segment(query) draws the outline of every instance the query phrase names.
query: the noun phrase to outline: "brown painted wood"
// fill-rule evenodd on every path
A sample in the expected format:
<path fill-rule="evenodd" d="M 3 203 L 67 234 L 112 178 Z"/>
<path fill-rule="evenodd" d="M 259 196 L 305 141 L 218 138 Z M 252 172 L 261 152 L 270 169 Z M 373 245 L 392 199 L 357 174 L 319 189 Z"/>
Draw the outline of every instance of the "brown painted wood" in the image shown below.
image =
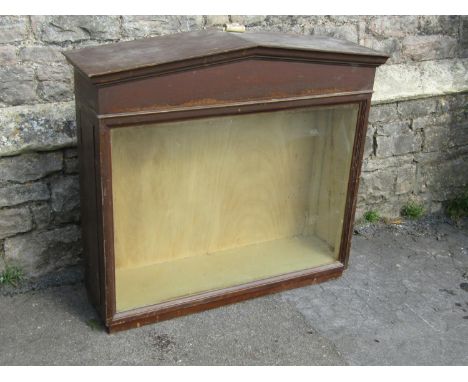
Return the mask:
<path fill-rule="evenodd" d="M 100 114 L 106 114 L 164 110 L 176 107 L 223 105 L 240 102 L 267 100 L 362 91 L 372 91 L 375 67 L 358 67 L 289 61 L 273 61 L 249 59 L 161 76 L 132 80 L 101 88 L 98 92 Z"/>
<path fill-rule="evenodd" d="M 105 121 L 105 125 L 111 128 L 123 127 L 148 123 L 176 121 L 217 116 L 233 115 L 281 110 L 313 106 L 340 105 L 338 104 L 354 103 L 367 100 L 372 92 L 352 92 L 350 93 L 337 93 L 304 97 L 290 98 L 285 98 L 274 100 L 268 100 L 257 102 L 247 102 L 231 103 L 227 105 L 216 105 L 187 107 L 173 108 L 166 110 L 159 110 L 140 112 L 109 114 L 98 115 L 99 119 Z"/>
<path fill-rule="evenodd" d="M 170 72 L 251 57 L 267 57 L 270 61 L 278 58 L 315 60 L 325 62 L 348 63 L 377 66 L 385 62 L 388 57 L 381 53 L 353 43 L 328 37 L 309 36 L 269 32 L 228 33 L 214 29 L 177 34 L 87 48 L 66 52 L 65 56 L 76 68 L 95 83 L 102 83 Z"/>
<path fill-rule="evenodd" d="M 131 328 L 287 289 L 324 281 L 340 276 L 348 261 L 371 95 L 376 66 L 386 61 L 386 56 L 351 43 L 325 38 L 264 33 L 249 33 L 242 36 L 216 31 L 203 31 L 82 49 L 66 53 L 67 58 L 75 67 L 75 94 L 77 115 L 83 239 L 86 265 L 86 283 L 91 302 L 95 305 L 110 332 Z M 112 171 L 110 131 L 115 128 L 130 128 L 134 125 L 278 110 L 358 102 L 360 106 L 352 155 L 339 257 L 339 262 L 333 265 L 292 273 L 221 290 L 204 293 L 122 313 L 116 311 L 114 242 L 112 194 Z"/>
<path fill-rule="evenodd" d="M 218 291 L 208 292 L 195 296 L 177 300 L 172 302 L 155 305 L 136 310 L 130 313 L 122 313 L 115 315 L 113 319 L 107 323 L 107 328 L 110 333 L 137 327 L 156 322 L 158 322 L 185 315 L 219 307 L 270 294 L 318 283 L 337 278 L 342 274 L 344 267 L 340 262 L 335 264 L 318 268 L 280 276 Z"/>
<path fill-rule="evenodd" d="M 100 262 L 101 257 L 98 245 L 98 217 L 96 213 L 98 202 L 96 198 L 95 148 L 94 143 L 93 114 L 88 111 L 86 105 L 81 102 L 82 98 L 83 80 L 80 75 L 75 75 L 75 87 L 77 96 L 76 109 L 79 171 L 80 189 L 81 223 L 83 249 L 85 261 L 85 281 L 89 297 L 92 303 L 97 307 L 101 306 L 102 301 L 100 293 L 102 283 L 100 275 L 101 271 Z"/>
<path fill-rule="evenodd" d="M 360 109 L 356 128 L 356 132 L 350 171 L 345 212 L 344 223 L 342 235 L 340 255 L 340 261 L 347 267 L 349 260 L 350 249 L 353 230 L 353 225 L 354 221 L 361 169 L 362 165 L 367 128 L 369 110 L 371 98 L 369 97 L 360 103 Z"/>
<path fill-rule="evenodd" d="M 82 108 L 89 108 L 93 111 L 98 110 L 98 96 L 97 87 L 90 82 L 87 76 L 83 75 L 80 71 L 74 70 L 75 98 Z"/>

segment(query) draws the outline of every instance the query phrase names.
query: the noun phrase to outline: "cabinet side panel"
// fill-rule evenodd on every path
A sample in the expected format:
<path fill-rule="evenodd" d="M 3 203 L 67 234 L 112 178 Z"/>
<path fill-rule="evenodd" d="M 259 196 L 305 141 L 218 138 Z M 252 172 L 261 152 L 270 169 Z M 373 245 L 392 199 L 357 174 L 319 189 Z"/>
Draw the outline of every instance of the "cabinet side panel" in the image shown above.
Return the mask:
<path fill-rule="evenodd" d="M 346 106 L 335 110 L 330 116 L 328 128 L 325 133 L 324 148 L 324 154 L 321 162 L 322 170 L 322 176 L 320 180 L 317 208 L 314 212 L 315 221 L 317 222 L 315 232 L 317 236 L 328 243 L 334 250 L 338 251 L 341 237 L 341 229 L 337 227 L 343 227 L 346 196 L 346 190 L 349 178 L 348 177 L 353 147 L 358 107 L 355 105 L 351 107 Z"/>
<path fill-rule="evenodd" d="M 100 278 L 99 255 L 97 231 L 97 217 L 96 212 L 97 208 L 94 158 L 95 156 L 93 126 L 94 114 L 90 109 L 85 106 L 81 97 L 77 96 L 76 101 L 77 134 L 78 138 L 78 148 L 80 180 L 81 225 L 83 248 L 85 263 L 85 280 L 88 293 L 92 303 L 100 310 L 101 301 L 100 294 Z M 80 78 L 76 76 L 75 80 L 76 94 L 80 94 L 79 90 L 81 86 Z"/>

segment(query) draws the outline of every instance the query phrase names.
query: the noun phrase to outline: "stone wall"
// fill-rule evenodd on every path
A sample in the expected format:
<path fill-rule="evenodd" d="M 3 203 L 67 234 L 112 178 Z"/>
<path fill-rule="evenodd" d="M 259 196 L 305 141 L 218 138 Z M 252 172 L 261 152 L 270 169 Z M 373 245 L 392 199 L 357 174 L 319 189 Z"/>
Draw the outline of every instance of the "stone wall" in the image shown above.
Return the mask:
<path fill-rule="evenodd" d="M 371 106 L 371 109 L 358 200 L 357 216 L 370 209 L 378 211 L 384 216 L 398 216 L 403 205 L 411 199 L 424 204 L 428 212 L 436 212 L 441 209 L 442 203 L 460 194 L 468 185 L 468 92 L 451 95 L 438 96 Z"/>
<path fill-rule="evenodd" d="M 411 198 L 422 200 L 430 211 L 438 211 L 442 202 L 455 195 L 468 184 L 468 18 L 460 16 L 30 16 L 0 16 L 0 272 L 6 263 L 20 265 L 28 276 L 37 276 L 76 264 L 80 261 L 79 205 L 72 72 L 60 51 L 87 46 L 219 26 L 229 21 L 244 23 L 249 30 L 267 30 L 330 36 L 349 40 L 391 54 L 391 59 L 377 71 L 358 205 L 358 215 L 369 209 L 375 209 L 388 216 L 398 215 L 401 206 Z"/>

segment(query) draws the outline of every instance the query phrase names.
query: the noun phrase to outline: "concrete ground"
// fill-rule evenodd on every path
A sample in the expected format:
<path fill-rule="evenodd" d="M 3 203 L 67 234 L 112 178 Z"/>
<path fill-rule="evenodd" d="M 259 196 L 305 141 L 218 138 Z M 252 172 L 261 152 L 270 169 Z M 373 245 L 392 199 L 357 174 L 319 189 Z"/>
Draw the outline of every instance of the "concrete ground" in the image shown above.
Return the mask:
<path fill-rule="evenodd" d="M 70 285 L 52 286 L 58 283 L 41 283 L 36 291 L 24 287 L 14 291 L 9 287 L 0 290 L 0 365 L 9 365 L 279 365 L 468 365 L 468 228 L 460 228 L 441 219 L 428 219 L 422 222 L 397 225 L 360 227 L 353 239 L 350 266 L 342 278 L 319 285 L 306 287 L 108 336 L 97 323 L 95 312 L 87 301 L 83 285 L 79 282 Z"/>

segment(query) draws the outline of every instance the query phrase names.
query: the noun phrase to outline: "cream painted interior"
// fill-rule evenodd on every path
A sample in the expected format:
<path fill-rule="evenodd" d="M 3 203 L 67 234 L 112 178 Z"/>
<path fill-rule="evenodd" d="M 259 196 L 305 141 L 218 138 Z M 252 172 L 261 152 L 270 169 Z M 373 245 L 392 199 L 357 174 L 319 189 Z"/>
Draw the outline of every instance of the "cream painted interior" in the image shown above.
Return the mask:
<path fill-rule="evenodd" d="M 357 104 L 202 119 L 115 129 L 111 132 L 117 311 L 123 311 L 205 291 L 223 288 L 334 262 L 338 255 L 350 163 L 357 117 Z"/>

